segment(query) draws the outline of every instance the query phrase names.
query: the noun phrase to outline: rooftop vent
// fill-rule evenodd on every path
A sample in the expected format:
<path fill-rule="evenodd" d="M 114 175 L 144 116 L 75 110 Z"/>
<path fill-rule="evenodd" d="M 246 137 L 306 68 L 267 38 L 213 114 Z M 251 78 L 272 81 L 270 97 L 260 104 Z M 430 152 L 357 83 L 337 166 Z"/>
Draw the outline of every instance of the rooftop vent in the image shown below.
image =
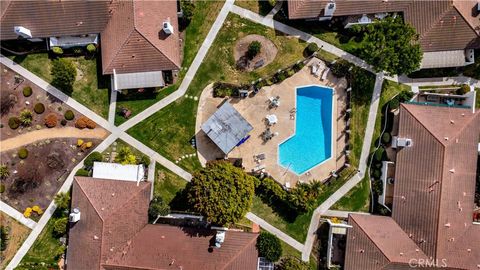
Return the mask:
<path fill-rule="evenodd" d="M 69 218 L 69 222 L 74 223 L 78 222 L 80 220 L 80 216 L 81 214 L 79 209 L 78 208 L 74 208 L 72 212 L 71 214 L 70 212 Z"/>
<path fill-rule="evenodd" d="M 328 3 L 327 2 L 325 9 L 325 16 L 332 17 L 336 9 L 336 3 L 332 2 Z"/>
<path fill-rule="evenodd" d="M 15 26 L 14 28 L 14 32 L 19 36 L 23 37 L 24 38 L 32 38 L 31 31 L 28 29 L 24 27 L 20 26 Z"/>
<path fill-rule="evenodd" d="M 168 35 L 173 34 L 174 32 L 174 31 L 173 27 L 169 21 L 165 21 L 164 23 L 163 21 L 163 31 Z"/>
<path fill-rule="evenodd" d="M 394 148 L 407 147 L 411 147 L 413 144 L 412 139 L 408 138 L 404 138 L 394 137 L 392 147 Z"/>
<path fill-rule="evenodd" d="M 216 248 L 220 248 L 223 243 L 225 239 L 226 232 L 224 231 L 217 231 L 215 238 L 215 246 Z"/>

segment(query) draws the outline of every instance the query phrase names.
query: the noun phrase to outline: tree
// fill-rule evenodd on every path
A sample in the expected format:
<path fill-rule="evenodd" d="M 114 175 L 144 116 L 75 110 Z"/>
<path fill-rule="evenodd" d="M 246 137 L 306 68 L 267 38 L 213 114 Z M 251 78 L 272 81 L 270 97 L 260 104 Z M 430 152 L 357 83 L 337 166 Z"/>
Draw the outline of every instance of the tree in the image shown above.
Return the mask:
<path fill-rule="evenodd" d="M 248 49 L 246 54 L 248 58 L 248 59 L 252 59 L 260 53 L 262 46 L 262 44 L 258 41 L 253 41 L 249 44 Z"/>
<path fill-rule="evenodd" d="M 396 18 L 388 17 L 378 22 L 367 25 L 364 29 L 364 34 L 360 51 L 360 55 L 365 61 L 374 66 L 375 71 L 385 71 L 393 75 L 398 74 L 408 74 L 418 69 L 422 58 L 422 52 L 418 40 L 418 36 L 414 28 L 410 25 L 403 22 L 401 17 L 397 16 Z"/>
<path fill-rule="evenodd" d="M 63 217 L 56 220 L 55 220 L 53 228 L 53 232 L 58 236 L 62 236 L 66 234 L 67 227 L 68 223 L 68 219 L 67 217 Z"/>
<path fill-rule="evenodd" d="M 56 194 L 54 200 L 56 205 L 58 209 L 62 210 L 66 210 L 69 209 L 70 203 L 70 194 L 67 192 L 64 192 Z"/>
<path fill-rule="evenodd" d="M 53 79 L 51 84 L 63 91 L 67 94 L 71 94 L 73 90 L 73 84 L 77 75 L 76 68 L 72 60 L 64 58 L 55 59 L 52 63 L 51 74 Z"/>
<path fill-rule="evenodd" d="M 115 158 L 115 162 L 121 163 L 122 165 L 131 164 L 137 164 L 136 157 L 132 152 L 132 150 L 128 147 L 122 147 L 119 151 Z"/>
<path fill-rule="evenodd" d="M 275 269 L 278 270 L 308 270 L 310 269 L 309 265 L 305 263 L 294 257 L 289 256 L 282 258 L 282 259 L 278 265 L 276 265 Z"/>
<path fill-rule="evenodd" d="M 193 1 L 191 0 L 181 0 L 180 2 L 182 13 L 183 11 L 183 18 L 187 24 L 190 22 L 193 17 L 195 8 L 195 5 Z"/>
<path fill-rule="evenodd" d="M 208 164 L 206 168 L 203 168 L 195 173 L 193 179 L 187 187 L 187 194 L 188 202 L 192 205 L 193 209 L 206 217 L 208 221 L 218 225 L 225 225 L 236 222 L 250 209 L 254 192 L 254 181 L 253 177 L 245 173 L 242 169 L 235 167 L 230 163 L 221 161 Z"/>
<path fill-rule="evenodd" d="M 0 251 L 2 251 L 6 250 L 8 244 L 8 240 L 9 240 L 7 228 L 4 226 L 0 226 Z"/>
<path fill-rule="evenodd" d="M 86 158 L 84 162 L 84 166 L 87 168 L 92 168 L 94 163 L 94 162 L 98 162 L 103 160 L 103 156 L 100 152 L 94 151 L 88 156 Z"/>
<path fill-rule="evenodd" d="M 257 240 L 256 246 L 258 250 L 261 257 L 265 257 L 268 261 L 273 262 L 275 262 L 279 260 L 282 254 L 282 248 L 280 240 L 274 235 L 268 232 L 261 232 Z"/>
<path fill-rule="evenodd" d="M 31 110 L 25 109 L 20 112 L 20 113 L 19 119 L 23 126 L 28 126 L 32 123 L 33 117 Z"/>
<path fill-rule="evenodd" d="M 0 166 L 0 179 L 4 179 L 10 175 L 9 172 L 7 165 L 3 164 L 1 165 Z"/>
<path fill-rule="evenodd" d="M 150 203 L 149 209 L 148 212 L 149 218 L 152 222 L 153 221 L 159 216 L 164 216 L 169 214 L 170 213 L 170 209 L 169 205 L 165 203 L 163 199 L 159 196 L 155 196 Z"/>

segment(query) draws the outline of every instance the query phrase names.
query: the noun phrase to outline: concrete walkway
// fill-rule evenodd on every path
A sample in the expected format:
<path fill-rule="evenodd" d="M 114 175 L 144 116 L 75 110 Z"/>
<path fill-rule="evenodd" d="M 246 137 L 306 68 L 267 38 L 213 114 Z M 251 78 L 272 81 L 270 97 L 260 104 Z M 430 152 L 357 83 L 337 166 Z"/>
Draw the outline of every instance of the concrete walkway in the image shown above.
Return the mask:
<path fill-rule="evenodd" d="M 25 218 L 23 214 L 7 204 L 2 201 L 0 201 L 0 211 L 4 213 L 13 218 L 22 224 L 31 229 L 33 229 L 37 224 L 36 222 L 28 218 Z"/>
<path fill-rule="evenodd" d="M 178 89 L 174 92 L 138 114 L 119 126 L 121 130 L 125 131 L 129 129 L 150 116 L 176 100 L 185 95 L 186 92 L 196 73 L 203 61 L 216 36 L 221 28 L 234 3 L 234 0 L 227 0 L 221 10 L 200 48 L 181 83 Z"/>
<path fill-rule="evenodd" d="M 64 127 L 60 128 L 46 128 L 38 130 L 34 130 L 26 133 L 20 134 L 12 138 L 0 141 L 0 146 L 1 152 L 7 151 L 13 149 L 42 140 L 61 138 L 70 138 L 89 139 L 93 138 L 97 139 L 101 139 L 105 138 L 110 134 L 107 130 L 99 128 L 91 129 L 80 129 L 73 127 Z"/>
<path fill-rule="evenodd" d="M 278 229 L 274 227 L 265 221 L 254 214 L 250 212 L 246 213 L 246 218 L 255 223 L 267 231 L 275 235 L 280 239 L 292 247 L 301 252 L 304 248 L 304 246 L 300 243 L 294 239 Z"/>
<path fill-rule="evenodd" d="M 370 215 L 370 213 L 362 212 L 352 212 L 348 211 L 332 210 L 327 210 L 321 215 L 324 216 L 332 217 L 347 218 L 351 214 L 355 214 Z"/>
<path fill-rule="evenodd" d="M 111 89 L 110 102 L 109 107 L 108 120 L 109 124 L 113 126 L 115 121 L 116 108 L 117 94 L 118 94 L 116 90 Z"/>
<path fill-rule="evenodd" d="M 368 117 L 359 164 L 359 172 L 355 175 L 318 207 L 314 211 L 308 232 L 307 237 L 302 254 L 302 260 L 307 261 L 309 260 L 316 234 L 319 224 L 321 215 L 323 214 L 363 179 L 367 166 L 367 161 L 370 150 L 375 124 L 376 117 L 378 109 L 380 96 L 384 77 L 383 73 L 377 74 Z"/>

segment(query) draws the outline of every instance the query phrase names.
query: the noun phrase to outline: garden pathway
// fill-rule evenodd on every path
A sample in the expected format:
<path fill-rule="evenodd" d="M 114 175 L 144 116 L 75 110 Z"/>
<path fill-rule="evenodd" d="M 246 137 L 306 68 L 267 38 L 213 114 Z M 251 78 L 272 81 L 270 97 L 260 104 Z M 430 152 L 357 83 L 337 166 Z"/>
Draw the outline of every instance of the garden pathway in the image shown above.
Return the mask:
<path fill-rule="evenodd" d="M 205 39 L 195 57 L 180 85 L 178 89 L 174 92 L 143 111 L 121 125 L 118 127 L 122 130 L 125 131 L 134 126 L 145 119 L 168 105 L 178 99 L 185 95 L 186 92 L 196 73 L 203 61 L 216 36 L 221 28 L 227 16 L 231 10 L 234 2 L 234 0 L 227 0 L 222 8 Z"/>
<path fill-rule="evenodd" d="M 0 210 L 4 213 L 8 215 L 27 227 L 31 229 L 33 229 L 37 224 L 36 222 L 28 218 L 24 218 L 23 213 L 21 213 L 12 207 L 2 201 L 0 201 Z"/>
<path fill-rule="evenodd" d="M 323 213 L 323 216 L 336 217 L 344 218 L 348 218 L 348 215 L 353 214 L 359 214 L 370 215 L 370 213 L 364 212 L 352 212 L 348 211 L 332 210 L 328 210 Z"/>
<path fill-rule="evenodd" d="M 117 96 L 118 92 L 112 89 L 111 88 L 110 102 L 109 106 L 108 121 L 110 125 L 114 125 L 115 119 L 116 108 Z"/>
<path fill-rule="evenodd" d="M 101 128 L 89 129 L 80 129 L 73 127 L 63 127 L 61 128 L 46 128 L 38 130 L 31 131 L 26 133 L 15 136 L 15 137 L 0 141 L 0 146 L 1 152 L 7 151 L 13 149 L 36 142 L 37 141 L 50 139 L 63 138 L 96 139 L 101 139 L 106 138 L 110 133 L 106 130 Z"/>

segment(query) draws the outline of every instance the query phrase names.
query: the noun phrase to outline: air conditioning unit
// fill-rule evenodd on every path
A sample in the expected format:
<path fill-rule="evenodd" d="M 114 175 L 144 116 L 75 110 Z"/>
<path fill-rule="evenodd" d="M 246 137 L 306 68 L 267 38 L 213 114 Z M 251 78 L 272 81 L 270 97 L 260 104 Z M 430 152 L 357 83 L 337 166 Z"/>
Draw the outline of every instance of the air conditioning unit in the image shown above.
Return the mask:
<path fill-rule="evenodd" d="M 410 147 L 414 144 L 413 143 L 412 139 L 408 138 L 402 138 L 394 136 L 392 142 L 392 147 L 395 148 L 406 147 Z"/>
<path fill-rule="evenodd" d="M 80 220 L 80 216 L 81 214 L 79 209 L 78 208 L 74 208 L 72 212 L 71 214 L 70 212 L 69 218 L 69 222 L 74 223 L 78 222 Z"/>
<path fill-rule="evenodd" d="M 215 238 L 215 246 L 216 248 L 220 248 L 223 243 L 225 239 L 226 232 L 224 231 L 217 231 Z"/>
<path fill-rule="evenodd" d="M 22 37 L 25 38 L 32 38 L 31 31 L 28 29 L 24 27 L 20 26 L 14 26 L 14 31 L 17 35 Z"/>
<path fill-rule="evenodd" d="M 324 16 L 332 17 L 333 16 L 336 9 L 336 3 L 334 2 L 329 2 L 331 3 L 327 3 L 325 9 Z"/>
<path fill-rule="evenodd" d="M 164 23 L 163 21 L 163 31 L 168 35 L 173 34 L 174 32 L 174 31 L 173 27 L 169 21 L 165 21 Z"/>

